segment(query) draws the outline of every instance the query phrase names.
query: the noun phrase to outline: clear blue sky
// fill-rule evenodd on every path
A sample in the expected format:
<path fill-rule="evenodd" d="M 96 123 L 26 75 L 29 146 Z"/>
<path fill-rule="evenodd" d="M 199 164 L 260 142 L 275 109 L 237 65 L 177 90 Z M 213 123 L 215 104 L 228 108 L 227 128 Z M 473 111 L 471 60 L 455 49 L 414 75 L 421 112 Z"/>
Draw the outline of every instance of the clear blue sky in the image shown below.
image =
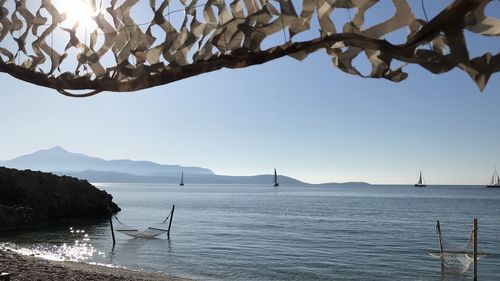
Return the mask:
<path fill-rule="evenodd" d="M 394 83 L 383 80 L 363 79 L 343 73 L 332 67 L 328 56 L 320 52 L 301 62 L 288 58 L 244 69 L 218 71 L 155 88 L 134 93 L 105 93 L 91 98 L 75 99 L 64 97 L 52 90 L 28 84 L 1 73 L 0 110 L 0 160 L 6 160 L 24 154 L 58 145 L 72 151 L 110 159 L 148 160 L 168 164 L 194 165 L 210 168 L 218 174 L 243 175 L 271 173 L 275 166 L 279 173 L 314 183 L 324 182 L 365 181 L 373 183 L 414 183 L 421 169 L 429 184 L 484 184 L 490 179 L 494 163 L 500 167 L 500 75 L 493 76 L 482 94 L 466 74 L 457 70 L 441 75 L 433 75 L 413 66 L 405 68 L 411 75 L 405 82 Z M 496 38 L 476 42 L 473 51 L 500 50 L 500 40 Z M 432 7 L 430 3 L 429 12 L 433 16 Z"/>

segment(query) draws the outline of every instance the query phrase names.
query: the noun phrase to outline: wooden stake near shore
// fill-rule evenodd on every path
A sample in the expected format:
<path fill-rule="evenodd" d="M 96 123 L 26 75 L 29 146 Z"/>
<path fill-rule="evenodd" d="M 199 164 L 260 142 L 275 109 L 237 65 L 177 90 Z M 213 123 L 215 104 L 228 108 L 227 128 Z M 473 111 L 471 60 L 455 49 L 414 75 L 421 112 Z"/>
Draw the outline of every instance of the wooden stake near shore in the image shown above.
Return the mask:
<path fill-rule="evenodd" d="M 109 215 L 109 219 L 111 231 L 112 236 L 113 246 L 114 247 L 116 243 L 115 237 L 113 224 L 112 220 L 113 216 L 112 210 L 109 208 L 108 207 Z"/>
<path fill-rule="evenodd" d="M 172 221 L 174 213 L 175 207 L 175 205 L 173 205 L 170 215 L 170 219 L 168 228 L 167 235 L 168 239 L 170 239 L 170 233 Z"/>
<path fill-rule="evenodd" d="M 444 267 L 443 252 L 444 251 L 443 249 L 442 236 L 441 234 L 440 223 L 438 219 L 436 226 L 436 231 L 438 235 L 438 237 L 440 248 L 440 252 L 441 268 L 443 271 Z"/>
<path fill-rule="evenodd" d="M 476 281 L 477 281 L 477 252 L 478 254 L 477 247 L 477 241 L 478 223 L 478 219 L 476 218 L 474 218 L 473 225 L 473 259 L 474 267 L 473 280 Z"/>

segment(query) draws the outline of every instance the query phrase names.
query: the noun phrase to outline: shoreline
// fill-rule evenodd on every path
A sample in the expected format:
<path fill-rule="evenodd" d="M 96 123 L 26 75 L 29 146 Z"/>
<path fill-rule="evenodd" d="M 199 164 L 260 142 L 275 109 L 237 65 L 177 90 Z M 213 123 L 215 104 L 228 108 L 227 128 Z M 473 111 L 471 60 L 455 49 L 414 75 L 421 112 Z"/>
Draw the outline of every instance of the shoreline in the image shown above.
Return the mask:
<path fill-rule="evenodd" d="M 49 280 L 59 280 L 63 281 L 70 280 L 82 280 L 97 281 L 118 280 L 131 281 L 135 280 L 142 281 L 186 281 L 191 279 L 187 279 L 160 273 L 136 271 L 128 269 L 89 264 L 80 262 L 60 261 L 53 261 L 34 256 L 26 256 L 7 249 L 0 249 L 0 272 L 10 273 L 12 281 Z"/>

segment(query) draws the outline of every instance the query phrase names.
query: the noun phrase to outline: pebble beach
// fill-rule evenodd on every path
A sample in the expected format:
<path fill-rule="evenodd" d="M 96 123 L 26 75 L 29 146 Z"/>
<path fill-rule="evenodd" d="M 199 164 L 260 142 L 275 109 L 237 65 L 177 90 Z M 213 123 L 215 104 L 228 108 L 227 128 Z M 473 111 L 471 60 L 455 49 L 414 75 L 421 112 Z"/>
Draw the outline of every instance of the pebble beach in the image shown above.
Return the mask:
<path fill-rule="evenodd" d="M 19 254 L 9 250 L 0 250 L 0 272 L 10 273 L 10 280 L 15 281 L 27 281 L 48 280 L 55 281 L 59 280 L 64 281 L 78 280 L 99 281 L 117 280 L 134 281 L 183 281 L 187 279 L 170 276 L 164 274 L 136 271 L 120 268 L 102 266 L 83 263 L 54 261 L 48 260 L 33 256 L 27 256 Z"/>

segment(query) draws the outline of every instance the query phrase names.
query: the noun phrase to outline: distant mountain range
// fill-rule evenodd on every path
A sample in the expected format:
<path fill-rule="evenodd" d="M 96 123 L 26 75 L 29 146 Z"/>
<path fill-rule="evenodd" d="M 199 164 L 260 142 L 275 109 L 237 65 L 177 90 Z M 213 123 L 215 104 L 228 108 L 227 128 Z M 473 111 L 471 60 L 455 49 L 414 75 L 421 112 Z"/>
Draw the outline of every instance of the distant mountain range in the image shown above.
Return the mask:
<path fill-rule="evenodd" d="M 79 172 L 62 173 L 56 172 L 56 174 L 61 175 L 62 174 L 95 182 L 132 183 L 171 183 L 175 184 L 179 183 L 180 175 L 174 176 L 143 176 L 127 174 L 123 173 L 111 172 L 85 171 Z M 188 174 L 184 173 L 184 181 L 185 185 L 194 184 L 265 184 L 271 185 L 273 175 L 235 176 L 196 174 Z M 283 185 L 307 185 L 307 183 L 302 182 L 293 178 L 285 176 L 278 176 L 278 181 Z"/>
<path fill-rule="evenodd" d="M 26 155 L 18 157 L 8 161 L 0 162 L 0 164 L 12 168 L 37 170 L 49 172 L 56 172 L 71 173 L 89 170 L 103 172 L 113 172 L 144 176 L 177 176 L 182 172 L 190 174 L 202 174 L 211 175 L 215 174 L 210 169 L 195 167 L 184 167 L 177 165 L 163 165 L 148 161 L 116 160 L 110 160 L 110 161 L 95 157 L 91 157 L 83 154 L 69 152 L 61 147 L 57 146 L 47 150 L 42 150 Z"/>
<path fill-rule="evenodd" d="M 210 169 L 199 167 L 187 167 L 176 165 L 170 165 L 160 164 L 148 161 L 118 160 L 107 160 L 78 153 L 69 152 L 61 147 L 56 146 L 50 149 L 37 151 L 31 154 L 25 155 L 6 161 L 0 161 L 0 166 L 24 170 L 25 169 L 36 170 L 85 179 L 91 182 L 117 182 L 140 183 L 179 183 L 180 173 L 184 173 L 185 184 L 271 184 L 272 180 L 272 174 L 249 176 L 227 176 L 214 174 Z M 307 185 L 307 183 L 302 182 L 293 178 L 285 176 L 278 176 L 278 181 L 283 185 Z M 367 183 L 343 183 L 346 184 L 351 184 L 362 185 Z M 337 183 L 329 183 L 321 185 L 334 185 Z"/>

